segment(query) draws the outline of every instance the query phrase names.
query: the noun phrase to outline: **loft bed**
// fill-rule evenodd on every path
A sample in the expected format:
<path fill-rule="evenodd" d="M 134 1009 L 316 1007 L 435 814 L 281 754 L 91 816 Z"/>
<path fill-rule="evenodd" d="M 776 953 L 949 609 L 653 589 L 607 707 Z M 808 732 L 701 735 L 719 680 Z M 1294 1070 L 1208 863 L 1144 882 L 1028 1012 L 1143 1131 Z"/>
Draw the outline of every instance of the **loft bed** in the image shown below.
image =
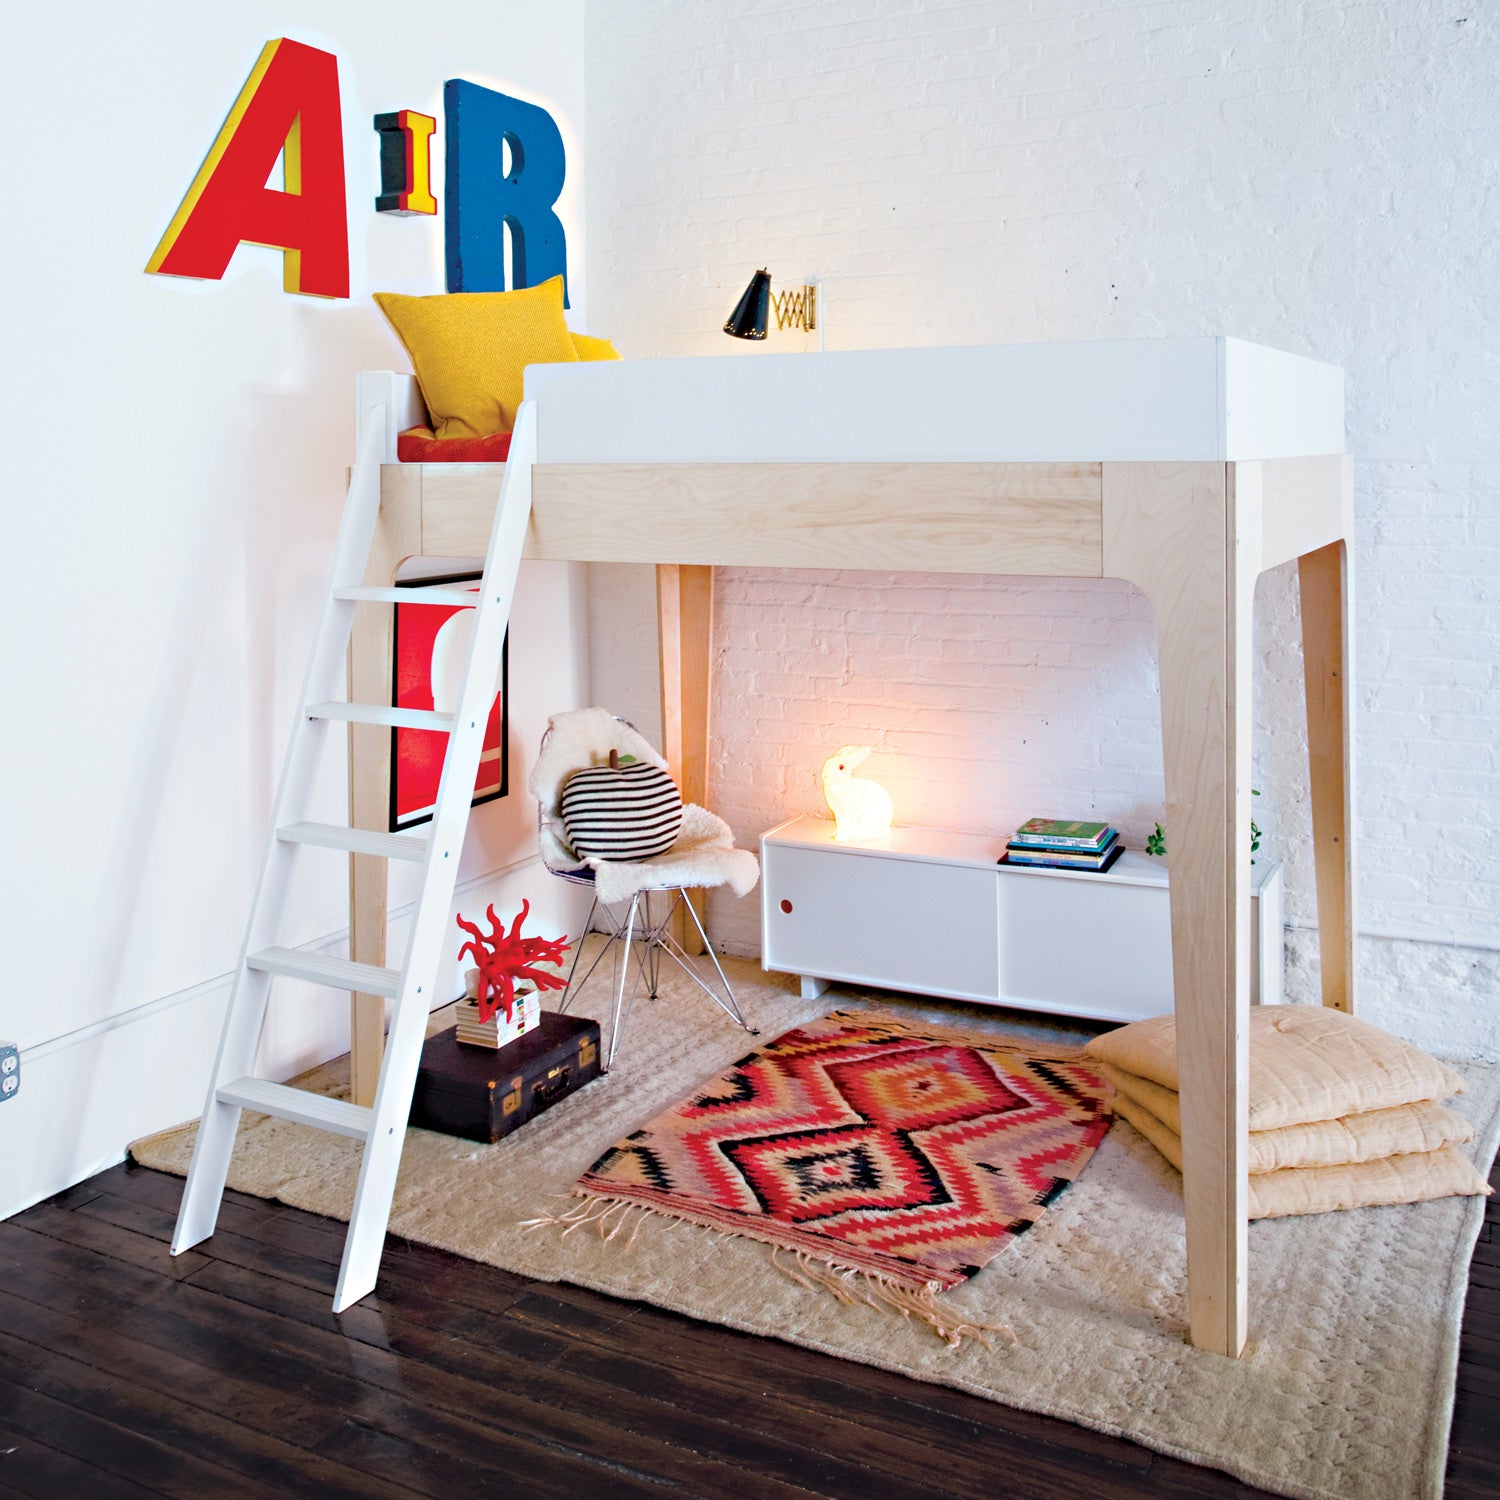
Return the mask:
<path fill-rule="evenodd" d="M 1260 572 L 1296 560 L 1300 589 L 1323 1004 L 1354 1009 L 1351 630 L 1352 462 L 1344 450 L 1343 376 L 1338 368 L 1230 338 L 1195 338 L 532 366 L 525 386 L 537 420 L 526 558 L 657 565 L 665 753 L 688 801 L 706 793 L 712 569 L 716 565 L 1126 578 L 1151 599 L 1158 633 L 1167 816 L 1172 833 L 1170 904 L 1182 1112 L 1191 1341 L 1234 1357 L 1246 1338 L 1251 599 Z M 379 421 L 386 432 L 380 515 L 367 583 L 389 586 L 403 560 L 485 554 L 504 465 L 395 463 L 395 433 L 426 420 L 413 377 L 376 371 L 358 377 L 358 435 Z M 358 725 L 351 728 L 351 824 L 381 831 L 389 808 L 390 734 Z M 351 855 L 351 957 L 385 963 L 385 861 Z M 350 698 L 381 702 L 390 682 L 391 609 L 364 610 L 351 644 Z M 354 997 L 354 1099 L 373 1097 L 382 1044 L 383 1001 Z"/>

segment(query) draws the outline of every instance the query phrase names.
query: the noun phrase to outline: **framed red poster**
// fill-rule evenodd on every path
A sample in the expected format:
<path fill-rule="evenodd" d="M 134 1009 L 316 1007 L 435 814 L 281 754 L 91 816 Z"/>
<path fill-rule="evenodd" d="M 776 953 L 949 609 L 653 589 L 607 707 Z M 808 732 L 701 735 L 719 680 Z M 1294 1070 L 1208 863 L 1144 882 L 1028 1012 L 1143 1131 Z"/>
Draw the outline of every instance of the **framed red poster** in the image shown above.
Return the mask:
<path fill-rule="evenodd" d="M 414 603 L 395 604 L 392 702 L 396 707 L 452 712 L 456 706 L 476 611 L 458 606 Z M 449 738 L 444 732 L 397 727 L 392 729 L 392 767 L 389 827 L 393 833 L 431 820 Z M 477 804 L 505 796 L 508 789 L 508 634 L 502 648 L 501 680 L 486 727 L 472 803 Z M 477 597 L 480 573 L 397 581 L 397 587 L 413 589 L 470 582 Z"/>

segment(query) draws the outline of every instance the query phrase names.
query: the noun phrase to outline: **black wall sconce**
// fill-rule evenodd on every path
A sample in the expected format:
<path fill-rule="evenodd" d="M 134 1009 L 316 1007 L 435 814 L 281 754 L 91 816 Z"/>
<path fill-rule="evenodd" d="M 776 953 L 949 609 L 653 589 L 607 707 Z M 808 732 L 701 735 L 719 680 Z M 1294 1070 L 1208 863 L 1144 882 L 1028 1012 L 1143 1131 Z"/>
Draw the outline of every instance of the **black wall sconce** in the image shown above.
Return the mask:
<path fill-rule="evenodd" d="M 769 272 L 763 268 L 755 272 L 724 326 L 725 333 L 738 338 L 761 340 L 767 336 L 771 308 L 774 303 L 778 330 L 790 328 L 809 332 L 817 330 L 817 287 L 809 284 L 773 294 Z"/>

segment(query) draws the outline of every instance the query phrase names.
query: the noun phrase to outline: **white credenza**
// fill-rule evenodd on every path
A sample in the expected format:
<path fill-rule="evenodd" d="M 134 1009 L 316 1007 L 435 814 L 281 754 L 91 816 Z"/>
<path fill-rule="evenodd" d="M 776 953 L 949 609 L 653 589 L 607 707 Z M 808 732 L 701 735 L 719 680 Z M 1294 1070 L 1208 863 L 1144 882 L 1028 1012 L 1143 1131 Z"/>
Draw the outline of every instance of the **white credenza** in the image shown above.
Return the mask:
<path fill-rule="evenodd" d="M 1127 849 L 1105 874 L 999 865 L 1004 838 L 917 828 L 896 828 L 879 843 L 837 844 L 832 821 L 802 816 L 762 835 L 762 959 L 765 970 L 798 974 L 809 997 L 838 981 L 1108 1021 L 1129 1021 L 1168 1012 L 1174 1003 L 1167 871 L 1161 861 Z M 1255 865 L 1251 904 L 1252 1002 L 1281 1003 L 1283 984 L 1283 932 L 1280 865 L 1264 862 Z"/>

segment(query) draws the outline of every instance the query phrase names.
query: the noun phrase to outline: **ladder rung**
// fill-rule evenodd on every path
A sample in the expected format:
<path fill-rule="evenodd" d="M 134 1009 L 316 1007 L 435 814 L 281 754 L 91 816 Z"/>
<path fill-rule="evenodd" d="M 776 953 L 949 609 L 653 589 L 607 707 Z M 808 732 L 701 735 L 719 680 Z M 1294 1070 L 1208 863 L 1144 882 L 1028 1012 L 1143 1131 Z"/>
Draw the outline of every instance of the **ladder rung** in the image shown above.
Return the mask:
<path fill-rule="evenodd" d="M 334 589 L 334 597 L 340 600 L 369 603 L 394 603 L 476 608 L 482 595 L 477 587 L 435 586 L 428 587 L 357 586 Z"/>
<path fill-rule="evenodd" d="M 272 947 L 249 955 L 245 961 L 248 967 L 259 971 L 307 980 L 314 983 L 352 992 L 394 997 L 399 989 L 400 971 L 354 961 L 279 947 Z"/>
<path fill-rule="evenodd" d="M 285 842 L 305 844 L 394 859 L 421 861 L 427 852 L 429 838 L 420 834 L 390 833 L 311 822 L 296 822 L 277 829 L 277 837 Z"/>
<path fill-rule="evenodd" d="M 245 1077 L 220 1087 L 216 1094 L 220 1101 L 363 1140 L 368 1139 L 373 1113 L 371 1109 L 339 1099 L 254 1077 Z"/>
<path fill-rule="evenodd" d="M 408 709 L 355 703 L 333 702 L 307 704 L 305 712 L 309 718 L 341 721 L 355 723 L 451 732 L 454 721 L 454 715 L 427 710 Z"/>

